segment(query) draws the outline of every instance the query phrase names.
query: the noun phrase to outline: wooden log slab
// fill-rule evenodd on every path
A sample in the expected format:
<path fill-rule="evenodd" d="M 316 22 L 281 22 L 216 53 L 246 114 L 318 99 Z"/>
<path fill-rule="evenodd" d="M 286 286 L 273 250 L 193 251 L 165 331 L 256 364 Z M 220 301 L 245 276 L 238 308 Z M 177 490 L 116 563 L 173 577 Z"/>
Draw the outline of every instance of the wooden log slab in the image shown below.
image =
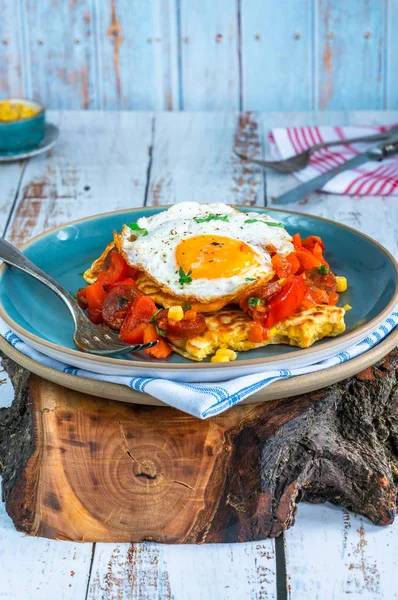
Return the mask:
<path fill-rule="evenodd" d="M 13 380 L 16 398 L 10 408 L 0 410 L 0 467 L 3 478 L 3 499 L 16 528 L 30 535 L 67 540 L 126 542 L 148 540 L 169 543 L 243 542 L 277 536 L 293 524 L 297 503 L 302 500 L 313 502 L 331 501 L 369 517 L 375 524 L 392 524 L 397 509 L 398 461 L 397 377 L 398 353 L 396 349 L 375 366 L 348 380 L 317 392 L 288 399 L 254 405 L 238 406 L 211 420 L 202 421 L 171 408 L 131 405 L 100 399 L 65 389 L 31 374 L 4 357 L 3 364 Z"/>

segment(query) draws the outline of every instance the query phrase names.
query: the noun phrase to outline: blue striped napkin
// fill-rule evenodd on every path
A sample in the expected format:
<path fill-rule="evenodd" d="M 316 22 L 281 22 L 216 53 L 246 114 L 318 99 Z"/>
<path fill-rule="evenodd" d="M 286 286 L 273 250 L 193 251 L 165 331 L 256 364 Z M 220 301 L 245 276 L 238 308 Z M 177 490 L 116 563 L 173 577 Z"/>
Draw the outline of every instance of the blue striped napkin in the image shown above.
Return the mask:
<path fill-rule="evenodd" d="M 0 334 L 16 349 L 30 358 L 44 365 L 75 376 L 121 384 L 139 392 L 144 392 L 180 410 L 202 419 L 217 415 L 275 381 L 292 377 L 320 371 L 346 362 L 364 353 L 376 345 L 388 335 L 398 324 L 398 311 L 394 311 L 374 332 L 355 345 L 316 364 L 302 368 L 277 370 L 254 374 L 215 383 L 184 383 L 155 378 L 103 375 L 73 367 L 51 358 L 34 349 L 20 339 L 10 327 L 0 318 Z"/>

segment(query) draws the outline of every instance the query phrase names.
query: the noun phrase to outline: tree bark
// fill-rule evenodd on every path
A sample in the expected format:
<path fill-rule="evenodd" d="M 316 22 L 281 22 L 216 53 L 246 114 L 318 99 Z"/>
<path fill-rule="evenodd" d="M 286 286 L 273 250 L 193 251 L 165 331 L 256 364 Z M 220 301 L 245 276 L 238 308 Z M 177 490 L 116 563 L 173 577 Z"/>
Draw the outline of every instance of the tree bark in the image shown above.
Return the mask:
<path fill-rule="evenodd" d="M 167 543 L 201 543 L 253 541 L 277 536 L 293 524 L 297 503 L 302 500 L 316 503 L 330 501 L 369 517 L 375 524 L 392 524 L 396 511 L 398 476 L 398 381 L 397 377 L 398 353 L 396 349 L 382 361 L 353 378 L 316 392 L 292 398 L 254 405 L 238 406 L 217 417 L 202 421 L 171 408 L 132 405 L 100 399 L 63 388 L 29 373 L 4 356 L 3 364 L 13 380 L 16 398 L 10 408 L 0 410 L 0 468 L 3 478 L 3 501 L 17 529 L 31 535 L 70 540 L 89 541 L 135 542 L 149 539 Z"/>

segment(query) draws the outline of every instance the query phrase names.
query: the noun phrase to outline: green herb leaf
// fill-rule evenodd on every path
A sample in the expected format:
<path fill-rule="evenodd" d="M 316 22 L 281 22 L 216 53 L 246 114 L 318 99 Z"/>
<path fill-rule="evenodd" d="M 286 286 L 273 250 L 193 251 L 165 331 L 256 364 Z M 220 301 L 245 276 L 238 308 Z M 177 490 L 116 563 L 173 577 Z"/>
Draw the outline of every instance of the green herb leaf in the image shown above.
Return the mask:
<path fill-rule="evenodd" d="M 328 274 L 330 270 L 325 266 L 327 265 L 322 264 L 317 267 L 319 272 L 323 275 L 324 275 Z"/>
<path fill-rule="evenodd" d="M 203 218 L 195 217 L 194 219 L 197 223 L 201 223 L 208 222 L 212 220 L 218 220 L 226 222 L 229 222 L 229 218 L 228 215 L 209 214 L 209 215 Z"/>
<path fill-rule="evenodd" d="M 75 299 L 77 299 L 77 295 L 71 292 L 69 292 L 71 296 Z"/>
<path fill-rule="evenodd" d="M 86 272 L 81 272 L 80 271 L 79 276 L 84 276 L 84 273 Z"/>
<path fill-rule="evenodd" d="M 192 306 L 187 304 L 186 305 L 182 305 L 182 308 L 186 310 L 191 310 L 192 308 Z"/>
<path fill-rule="evenodd" d="M 144 236 L 148 235 L 148 233 L 147 229 L 143 228 L 142 228 L 136 223 L 130 223 L 129 228 L 133 231 L 140 233 Z"/>
<path fill-rule="evenodd" d="M 190 276 L 192 273 L 192 269 L 187 273 L 186 274 L 181 266 L 180 265 L 179 272 L 179 282 L 182 287 L 184 284 L 188 284 L 192 282 L 192 278 Z"/>
<path fill-rule="evenodd" d="M 157 310 L 151 318 L 149 322 L 151 323 L 155 322 L 155 317 L 163 310 L 165 309 L 161 308 Z"/>
<path fill-rule="evenodd" d="M 271 227 L 277 227 L 284 228 L 284 225 L 281 223 L 275 222 L 271 222 L 265 221 L 258 219 L 248 219 L 243 222 L 248 223 L 250 223 L 259 222 Z"/>
<path fill-rule="evenodd" d="M 256 307 L 260 305 L 261 303 L 261 299 L 257 297 L 250 297 L 248 300 L 248 305 L 251 307 Z"/>
<path fill-rule="evenodd" d="M 246 281 L 256 281 L 257 278 L 246 277 L 245 280 Z"/>
<path fill-rule="evenodd" d="M 159 335 L 165 337 L 167 334 L 167 332 L 158 328 L 157 324 L 155 327 L 156 327 L 156 331 L 158 334 Z"/>

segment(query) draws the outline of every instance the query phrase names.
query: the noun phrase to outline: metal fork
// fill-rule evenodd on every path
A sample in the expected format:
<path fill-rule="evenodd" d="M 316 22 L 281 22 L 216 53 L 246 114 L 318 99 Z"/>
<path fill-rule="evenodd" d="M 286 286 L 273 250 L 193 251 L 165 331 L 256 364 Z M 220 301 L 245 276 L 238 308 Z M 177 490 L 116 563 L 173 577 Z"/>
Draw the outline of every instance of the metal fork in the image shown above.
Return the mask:
<path fill-rule="evenodd" d="M 33 263 L 14 246 L 0 237 L 0 258 L 9 265 L 13 266 L 35 278 L 45 285 L 61 298 L 71 312 L 75 324 L 74 341 L 77 347 L 83 351 L 102 356 L 112 356 L 110 355 L 132 352 L 137 352 L 152 347 L 158 343 L 157 341 L 141 344 L 129 345 L 120 341 L 116 333 L 96 325 L 91 322 L 69 292 Z"/>
<path fill-rule="evenodd" d="M 306 150 L 294 156 L 278 161 L 270 161 L 255 159 L 239 153 L 235 152 L 239 158 L 258 165 L 262 167 L 266 167 L 286 174 L 301 170 L 308 166 L 311 155 L 319 149 L 335 146 L 361 142 L 372 142 L 388 140 L 392 136 L 398 132 L 398 126 L 394 126 L 387 131 L 382 133 L 343 140 L 319 143 L 312 146 Z"/>

